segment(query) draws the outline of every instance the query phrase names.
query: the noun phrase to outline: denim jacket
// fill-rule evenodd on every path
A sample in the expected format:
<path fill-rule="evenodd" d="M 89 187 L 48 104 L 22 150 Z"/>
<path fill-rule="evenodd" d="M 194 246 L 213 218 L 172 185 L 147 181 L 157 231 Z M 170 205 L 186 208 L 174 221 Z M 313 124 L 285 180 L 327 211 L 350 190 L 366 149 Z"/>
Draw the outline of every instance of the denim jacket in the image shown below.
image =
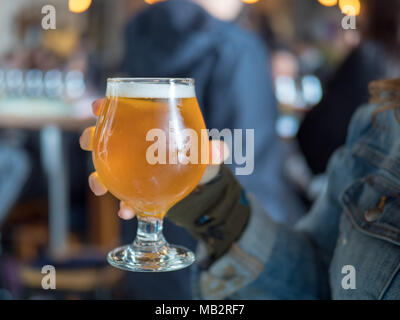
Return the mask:
<path fill-rule="evenodd" d="M 210 299 L 234 298 L 239 299 L 400 299 L 400 125 L 396 120 L 392 111 L 380 112 L 372 123 L 371 119 L 372 113 L 379 105 L 370 103 L 356 111 L 349 128 L 346 144 L 335 152 L 328 165 L 328 185 L 308 214 L 292 228 L 272 221 L 253 196 L 248 196 L 251 206 L 250 221 L 240 239 L 231 247 L 230 251 L 213 264 L 208 270 L 194 273 L 195 292 L 199 298 Z"/>

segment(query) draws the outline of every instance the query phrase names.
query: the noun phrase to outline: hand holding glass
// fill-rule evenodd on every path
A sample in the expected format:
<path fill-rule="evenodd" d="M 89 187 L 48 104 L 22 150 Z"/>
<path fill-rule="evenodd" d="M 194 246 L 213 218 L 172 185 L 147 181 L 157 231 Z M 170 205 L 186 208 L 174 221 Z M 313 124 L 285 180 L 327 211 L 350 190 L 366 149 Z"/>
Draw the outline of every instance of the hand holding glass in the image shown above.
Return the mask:
<path fill-rule="evenodd" d="M 204 174 L 207 164 L 201 161 L 201 139 L 205 126 L 203 118 L 195 96 L 194 83 L 193 79 L 139 79 L 119 78 L 117 79 L 108 79 L 106 96 L 94 135 L 93 160 L 98 177 L 107 189 L 136 213 L 138 220 L 138 230 L 136 238 L 132 244 L 115 249 L 108 254 L 108 261 L 112 266 L 131 271 L 168 271 L 177 270 L 190 265 L 194 260 L 194 254 L 186 248 L 168 244 L 162 234 L 162 221 L 168 209 L 188 195 L 196 186 Z M 149 148 L 155 142 L 148 139 L 148 133 L 155 128 L 166 133 L 166 146 L 165 153 L 169 155 L 173 145 L 177 150 L 178 162 L 151 163 L 147 157 Z M 184 129 L 190 129 L 197 134 L 196 148 L 187 148 L 188 141 L 183 133 Z M 185 157 L 188 149 L 198 151 L 198 162 L 183 163 L 178 159 Z"/>

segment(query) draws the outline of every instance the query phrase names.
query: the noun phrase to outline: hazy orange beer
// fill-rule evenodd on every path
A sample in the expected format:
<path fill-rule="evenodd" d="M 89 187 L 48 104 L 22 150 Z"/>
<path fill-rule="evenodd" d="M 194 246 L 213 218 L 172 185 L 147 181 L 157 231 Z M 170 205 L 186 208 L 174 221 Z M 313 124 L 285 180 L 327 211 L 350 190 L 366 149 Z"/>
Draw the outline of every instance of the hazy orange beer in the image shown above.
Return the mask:
<path fill-rule="evenodd" d="M 128 203 L 145 223 L 149 223 L 147 217 L 162 219 L 169 208 L 189 194 L 199 182 L 207 165 L 201 163 L 201 137 L 205 124 L 196 98 L 192 79 L 109 79 L 107 86 L 107 97 L 98 120 L 95 135 L 93 157 L 94 165 L 101 180 L 111 193 L 119 199 Z M 177 152 L 186 152 L 183 146 L 189 142 L 181 134 L 184 129 L 190 129 L 198 135 L 197 150 L 189 150 L 198 152 L 198 162 L 185 164 L 179 163 L 170 163 L 169 155 L 171 146 L 177 147 Z M 147 156 L 148 149 L 158 139 L 148 140 L 148 133 L 155 128 L 163 131 L 166 136 L 166 163 L 149 163 Z"/>

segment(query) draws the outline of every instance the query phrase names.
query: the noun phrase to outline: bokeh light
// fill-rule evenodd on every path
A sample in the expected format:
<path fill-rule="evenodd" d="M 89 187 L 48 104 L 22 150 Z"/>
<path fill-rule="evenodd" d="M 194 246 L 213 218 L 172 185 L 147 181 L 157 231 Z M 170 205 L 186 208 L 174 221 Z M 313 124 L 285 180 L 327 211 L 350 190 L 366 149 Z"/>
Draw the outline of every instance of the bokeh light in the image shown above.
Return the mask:
<path fill-rule="evenodd" d="M 339 0 L 339 7 L 342 13 L 348 15 L 356 16 L 360 13 L 361 5 L 359 0 Z"/>
<path fill-rule="evenodd" d="M 69 10 L 72 12 L 76 13 L 80 13 L 85 11 L 90 7 L 92 0 L 69 0 L 68 5 Z"/>
<path fill-rule="evenodd" d="M 258 2 L 260 0 L 243 0 L 241 1 L 247 4 L 253 4 Z"/>
<path fill-rule="evenodd" d="M 318 0 L 319 3 L 325 6 L 332 7 L 330 6 L 335 6 L 337 4 L 338 0 Z"/>
<path fill-rule="evenodd" d="M 163 1 L 165 0 L 144 0 L 146 2 L 144 3 L 150 4 L 152 4 Z"/>

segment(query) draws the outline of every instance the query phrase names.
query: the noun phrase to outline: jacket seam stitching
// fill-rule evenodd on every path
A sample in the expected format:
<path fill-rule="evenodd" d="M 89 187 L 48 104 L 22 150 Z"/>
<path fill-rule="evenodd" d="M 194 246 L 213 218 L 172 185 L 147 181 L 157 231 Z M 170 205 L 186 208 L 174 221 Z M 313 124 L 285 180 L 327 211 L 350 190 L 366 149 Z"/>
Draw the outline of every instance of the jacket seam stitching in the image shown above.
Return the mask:
<path fill-rule="evenodd" d="M 397 265 L 391 273 L 391 275 L 390 276 L 381 290 L 381 292 L 378 297 L 379 300 L 383 300 L 383 299 L 385 295 L 388 291 L 390 286 L 393 282 L 397 274 L 399 274 L 400 270 L 400 262 L 398 262 Z"/>

